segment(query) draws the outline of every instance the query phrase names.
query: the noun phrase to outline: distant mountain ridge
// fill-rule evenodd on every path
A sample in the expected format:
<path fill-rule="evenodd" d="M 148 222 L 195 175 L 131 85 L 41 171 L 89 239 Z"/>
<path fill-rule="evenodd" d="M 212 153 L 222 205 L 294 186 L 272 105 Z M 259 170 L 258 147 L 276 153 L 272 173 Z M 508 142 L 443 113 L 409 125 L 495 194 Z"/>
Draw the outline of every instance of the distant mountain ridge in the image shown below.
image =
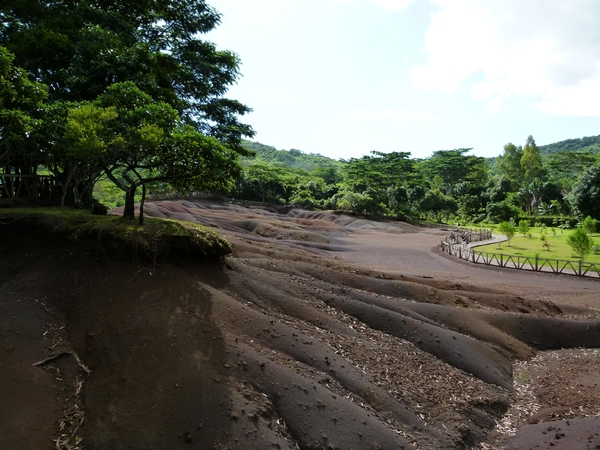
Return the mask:
<path fill-rule="evenodd" d="M 274 147 L 256 142 L 247 140 L 243 140 L 242 146 L 256 153 L 256 156 L 270 163 L 279 163 L 287 166 L 311 171 L 318 167 L 342 166 L 343 162 L 319 154 L 311 153 L 307 153 L 297 149 L 283 150 L 279 150 Z"/>
<path fill-rule="evenodd" d="M 242 145 L 246 148 L 255 152 L 258 157 L 270 162 L 278 162 L 284 165 L 304 169 L 310 171 L 317 167 L 336 165 L 343 165 L 343 161 L 327 157 L 319 154 L 307 153 L 297 149 L 283 150 L 279 150 L 272 146 L 267 145 L 252 141 L 244 140 Z M 600 135 L 571 139 L 569 139 L 546 145 L 538 146 L 541 155 L 551 155 L 563 151 L 583 151 L 587 150 L 593 153 L 600 153 Z M 498 157 L 485 158 L 493 162 Z M 502 153 L 502 149 L 499 149 L 499 157 Z"/>
<path fill-rule="evenodd" d="M 593 136 L 566 140 L 538 147 L 542 155 L 546 154 L 548 155 L 557 153 L 561 151 L 577 151 L 588 150 L 594 153 L 600 152 L 600 135 L 596 136 Z"/>

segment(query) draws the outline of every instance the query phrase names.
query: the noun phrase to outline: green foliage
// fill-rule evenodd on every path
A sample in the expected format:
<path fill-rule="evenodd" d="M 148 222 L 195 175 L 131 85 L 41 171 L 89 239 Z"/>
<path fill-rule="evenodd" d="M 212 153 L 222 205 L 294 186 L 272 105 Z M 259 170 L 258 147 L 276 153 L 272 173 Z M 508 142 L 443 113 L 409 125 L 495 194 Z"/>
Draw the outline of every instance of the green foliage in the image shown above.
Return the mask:
<path fill-rule="evenodd" d="M 582 228 L 588 233 L 593 234 L 591 233 L 596 233 L 597 229 L 598 220 L 597 219 L 593 219 L 589 216 L 587 216 L 582 223 Z"/>
<path fill-rule="evenodd" d="M 541 229 L 531 228 L 532 238 L 524 237 L 519 234 L 512 239 L 510 247 L 506 246 L 502 252 L 505 255 L 524 258 L 546 257 L 555 260 L 575 260 L 573 249 L 568 245 L 567 239 L 571 231 L 564 234 L 550 235 L 546 235 L 547 248 L 543 246 L 544 241 L 539 238 L 543 231 Z M 497 253 L 497 244 L 489 244 L 477 247 L 477 251 Z M 596 264 L 600 264 L 600 255 L 595 255 L 587 257 L 585 261 Z M 551 264 L 556 264 L 553 260 Z"/>
<path fill-rule="evenodd" d="M 360 159 L 351 159 L 347 164 L 345 168 L 345 184 L 355 191 L 360 193 L 364 192 L 369 188 L 382 192 L 392 185 L 401 186 L 409 184 L 415 177 L 415 172 L 414 161 L 409 159 L 410 153 L 402 152 L 394 152 L 386 154 L 373 151 L 371 156 L 365 156 Z"/>
<path fill-rule="evenodd" d="M 540 153 L 550 155 L 562 152 L 574 153 L 575 152 L 588 150 L 592 148 L 600 146 L 600 135 L 598 136 L 586 137 L 574 139 L 570 139 L 539 147 Z"/>
<path fill-rule="evenodd" d="M 600 162 L 600 143 L 599 147 L 593 151 L 589 150 L 563 150 L 548 156 L 546 160 L 546 165 L 550 179 L 560 186 L 564 191 L 569 192 L 580 176 L 583 173 L 589 168 Z"/>
<path fill-rule="evenodd" d="M 155 100 L 168 103 L 204 134 L 211 135 L 241 151 L 240 138 L 254 135 L 250 127 L 239 122 L 238 116 L 250 112 L 248 108 L 238 102 L 222 97 L 227 89 L 236 82 L 239 76 L 239 61 L 235 53 L 220 50 L 201 38 L 219 24 L 220 16 L 203 0 L 153 0 L 141 2 L 118 0 L 107 2 L 67 2 L 60 0 L 29 0 L 25 8 L 22 0 L 5 0 L 0 5 L 0 43 L 16 55 L 16 64 L 34 75 L 36 79 L 50 88 L 51 101 L 92 101 L 116 82 L 131 81 Z"/>
<path fill-rule="evenodd" d="M 467 148 L 461 149 L 435 151 L 431 157 L 424 160 L 419 164 L 418 168 L 424 177 L 430 181 L 431 188 L 440 190 L 447 194 L 451 192 L 453 188 L 463 182 L 476 185 L 483 185 L 487 177 L 487 168 L 484 158 L 465 155 L 473 149 Z"/>
<path fill-rule="evenodd" d="M 444 194 L 439 190 L 428 190 L 420 203 L 420 209 L 425 212 L 428 213 L 439 222 L 444 218 L 448 218 L 450 214 L 455 213 L 458 209 L 458 204 L 453 198 Z"/>
<path fill-rule="evenodd" d="M 469 221 L 476 218 L 481 214 L 482 210 L 482 204 L 480 196 L 476 195 L 468 194 L 464 194 L 457 199 L 459 208 L 458 209 L 458 214 L 465 222 L 465 220 Z"/>
<path fill-rule="evenodd" d="M 496 160 L 496 169 L 500 177 L 503 177 L 508 180 L 516 186 L 516 185 L 520 184 L 524 177 L 524 170 L 521 164 L 521 160 L 523 155 L 523 149 L 511 143 L 505 144 L 503 155 Z"/>
<path fill-rule="evenodd" d="M 527 220 L 521 219 L 518 223 L 518 231 L 524 236 L 525 236 L 529 233 L 530 229 L 530 228 L 529 224 Z"/>
<path fill-rule="evenodd" d="M 580 217 L 584 217 L 589 216 L 596 219 L 600 219 L 600 163 L 588 169 L 580 178 L 576 183 L 568 197 L 569 201 Z"/>
<path fill-rule="evenodd" d="M 518 216 L 520 212 L 518 208 L 509 200 L 504 200 L 499 202 L 493 203 L 488 203 L 486 207 L 487 216 L 489 221 L 497 223 L 510 220 L 513 217 Z"/>
<path fill-rule="evenodd" d="M 95 155 L 100 155 L 110 147 L 116 145 L 123 145 L 123 137 L 119 135 L 108 132 L 110 122 L 114 122 L 119 116 L 114 107 L 104 108 L 88 103 L 83 103 L 69 110 L 65 130 L 64 136 L 69 145 L 68 150 L 69 155 L 78 159 L 86 159 Z"/>
<path fill-rule="evenodd" d="M 324 179 L 327 184 L 334 184 L 342 181 L 343 177 L 341 173 L 344 163 L 318 154 L 306 153 L 299 150 L 292 149 L 288 151 L 284 150 L 279 150 L 274 147 L 265 145 L 257 142 L 247 140 L 243 140 L 242 145 L 248 150 L 267 163 L 281 164 L 292 169 L 302 169 Z M 242 160 L 243 164 L 248 164 L 252 159 L 248 157 Z"/>
<path fill-rule="evenodd" d="M 525 181 L 530 181 L 537 179 L 543 179 L 546 175 L 543 167 L 539 150 L 532 136 L 529 136 L 523 149 L 523 153 L 520 162 L 524 172 Z"/>
<path fill-rule="evenodd" d="M 513 238 L 515 234 L 517 229 L 516 228 L 512 223 L 506 221 L 502 221 L 498 226 L 498 231 L 506 236 L 508 241 L 508 245 L 510 246 L 510 242 L 512 238 Z"/>
<path fill-rule="evenodd" d="M 109 211 L 117 208 L 125 204 L 125 198 L 122 190 L 118 188 L 116 184 L 111 181 L 104 175 L 95 183 L 93 190 L 94 198 L 107 207 Z M 141 195 L 137 194 L 134 201 L 141 201 Z"/>
<path fill-rule="evenodd" d="M 567 238 L 567 242 L 582 261 L 586 255 L 590 253 L 594 244 L 592 239 L 591 239 L 586 231 L 582 228 L 576 228 Z"/>
<path fill-rule="evenodd" d="M 289 200 L 292 188 L 289 184 L 295 185 L 293 177 L 281 164 L 275 165 L 271 165 L 259 159 L 245 168 L 245 182 L 258 191 L 259 195 L 258 200 L 264 203 L 266 200 L 275 201 L 279 198 L 285 198 Z M 246 187 L 246 192 L 242 191 L 239 193 L 243 196 L 249 190 Z"/>
<path fill-rule="evenodd" d="M 526 220 L 530 224 L 532 224 L 537 227 L 546 226 L 552 226 L 567 229 L 571 229 L 575 227 L 578 222 L 577 217 L 567 216 L 538 216 L 520 215 L 518 220 Z"/>
<path fill-rule="evenodd" d="M 5 48 L 0 46 L 0 167 L 14 167 L 17 172 L 26 174 L 35 173 L 35 169 L 42 161 L 38 147 L 45 112 L 48 89 L 43 84 L 30 80 L 26 72 L 22 69 L 14 65 L 15 56 Z"/>
<path fill-rule="evenodd" d="M 231 52 L 217 50 L 213 44 L 202 40 L 202 36 L 218 25 L 219 15 L 202 0 L 152 0 L 148 2 L 115 1 L 98 3 L 30 0 L 25 8 L 20 0 L 7 0 L 0 5 L 0 42 L 14 53 L 14 62 L 33 76 L 37 82 L 30 82 L 24 70 L 12 68 L 13 56 L 4 48 L 0 48 L 0 112 L 3 116 L 1 131 L 0 154 L 7 161 L 0 161 L 4 167 L 18 166 L 18 170 L 34 173 L 41 164 L 53 173 L 62 189 L 62 201 L 90 206 L 93 186 L 103 173 L 125 192 L 125 216 L 133 218 L 133 199 L 139 186 L 145 194 L 147 184 L 170 181 L 176 188 L 223 189 L 241 170 L 236 158 L 252 153 L 241 146 L 241 137 L 254 135 L 251 128 L 237 118 L 250 110 L 239 102 L 222 97 L 239 76 L 239 59 Z M 8 98 L 18 103 L 18 110 L 7 103 Z"/>
<path fill-rule="evenodd" d="M 337 203 L 337 207 L 341 210 L 350 211 L 354 213 L 370 214 L 374 215 L 382 213 L 381 205 L 374 201 L 372 197 L 367 194 L 364 194 L 352 192 L 346 192 Z"/>

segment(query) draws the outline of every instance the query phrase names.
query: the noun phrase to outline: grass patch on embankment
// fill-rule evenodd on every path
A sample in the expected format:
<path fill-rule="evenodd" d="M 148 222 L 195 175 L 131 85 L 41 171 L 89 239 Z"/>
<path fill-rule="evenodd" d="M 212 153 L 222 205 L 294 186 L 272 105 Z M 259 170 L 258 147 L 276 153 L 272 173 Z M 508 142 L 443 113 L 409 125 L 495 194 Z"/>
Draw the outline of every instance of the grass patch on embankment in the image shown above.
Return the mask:
<path fill-rule="evenodd" d="M 85 244 L 86 248 L 98 251 L 107 256 L 122 257 L 132 254 L 137 257 L 154 259 L 161 257 L 187 255 L 203 261 L 213 262 L 221 260 L 224 256 L 231 253 L 231 246 L 229 242 L 210 229 L 194 223 L 167 219 L 145 218 L 143 227 L 133 222 L 124 220 L 117 216 L 96 216 L 84 211 L 62 208 L 5 208 L 0 211 L 0 229 L 6 238 L 13 234 L 22 238 L 24 233 L 46 233 L 49 239 L 59 237 L 66 238 L 72 242 Z"/>

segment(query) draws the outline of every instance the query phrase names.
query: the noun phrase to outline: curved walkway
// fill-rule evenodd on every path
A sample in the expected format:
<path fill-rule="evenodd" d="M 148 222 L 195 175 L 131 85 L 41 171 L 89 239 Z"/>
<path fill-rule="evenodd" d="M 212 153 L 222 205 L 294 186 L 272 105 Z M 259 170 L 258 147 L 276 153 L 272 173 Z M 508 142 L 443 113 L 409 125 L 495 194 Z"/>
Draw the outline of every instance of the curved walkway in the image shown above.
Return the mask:
<path fill-rule="evenodd" d="M 335 253 L 335 257 L 354 263 L 395 274 L 415 277 L 436 278 L 459 281 L 463 283 L 493 287 L 511 291 L 518 295 L 523 294 L 539 296 L 546 298 L 563 297 L 567 300 L 573 299 L 578 304 L 600 308 L 600 281 L 596 279 L 579 278 L 572 276 L 526 271 L 476 264 L 461 260 L 440 251 L 440 240 L 447 235 L 447 231 L 427 229 L 412 233 L 398 233 L 374 231 L 358 231 L 343 237 L 352 251 Z M 474 243 L 469 246 L 475 246 L 480 243 Z"/>

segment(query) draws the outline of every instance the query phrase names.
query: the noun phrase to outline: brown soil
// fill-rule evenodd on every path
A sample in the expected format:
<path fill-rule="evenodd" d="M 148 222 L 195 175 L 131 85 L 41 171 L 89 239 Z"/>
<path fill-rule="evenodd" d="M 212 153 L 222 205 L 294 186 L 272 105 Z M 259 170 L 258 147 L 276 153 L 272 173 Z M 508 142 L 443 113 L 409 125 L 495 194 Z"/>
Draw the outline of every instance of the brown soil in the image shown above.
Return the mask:
<path fill-rule="evenodd" d="M 147 215 L 192 220 L 215 228 L 233 244 L 233 255 L 220 264 L 208 264 L 181 257 L 150 261 L 137 255 L 119 259 L 93 252 L 81 242 L 71 242 L 29 227 L 0 226 L 0 342 L 0 449 L 323 449 L 470 448 L 491 449 L 566 448 L 570 450 L 600 448 L 600 373 L 596 348 L 600 347 L 600 281 L 477 266 L 439 254 L 436 248 L 445 232 L 420 229 L 401 222 L 375 221 L 335 213 L 251 208 L 216 203 L 179 201 L 146 204 Z M 62 352 L 69 352 L 38 365 L 32 364 Z"/>

